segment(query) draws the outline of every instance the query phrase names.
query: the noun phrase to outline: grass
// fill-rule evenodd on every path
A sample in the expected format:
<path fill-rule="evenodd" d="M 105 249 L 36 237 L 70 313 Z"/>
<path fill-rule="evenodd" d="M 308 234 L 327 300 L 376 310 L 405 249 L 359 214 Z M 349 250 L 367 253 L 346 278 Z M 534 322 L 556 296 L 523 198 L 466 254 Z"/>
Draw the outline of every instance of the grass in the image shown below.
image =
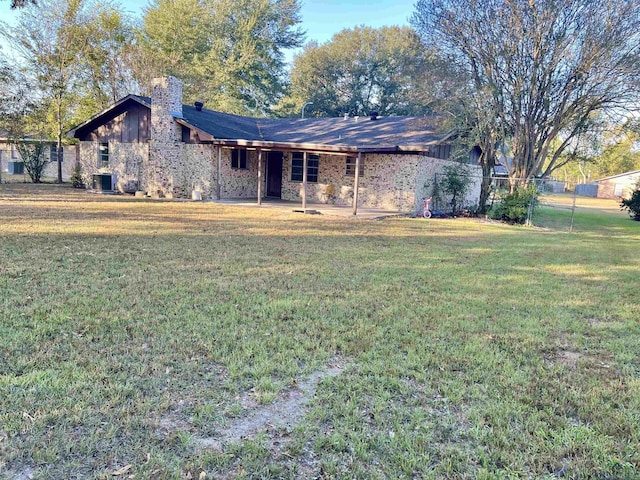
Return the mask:
<path fill-rule="evenodd" d="M 1 179 L 1 183 L 7 184 L 26 183 L 32 183 L 30 178 L 26 171 L 22 174 L 18 175 L 10 174 L 6 172 L 2 172 Z M 42 183 L 55 183 L 57 179 L 54 177 L 44 176 L 40 179 Z"/>
<path fill-rule="evenodd" d="M 541 208 L 535 221 L 542 229 L 460 220 L 391 219 L 377 222 L 301 215 L 279 211 L 197 203 L 152 201 L 92 195 L 55 185 L 0 185 L 0 478 L 31 474 L 36 478 L 196 478 L 204 471 L 208 478 L 494 478 L 640 478 L 640 294 L 638 290 L 640 225 L 623 216 L 588 208 L 576 213 L 576 233 L 565 232 L 569 210 Z M 216 438 L 231 424 L 264 405 L 272 407 L 298 384 L 339 358 L 342 374 L 321 379 L 301 424 L 272 428 L 216 448 L 207 448 L 197 439 Z"/>

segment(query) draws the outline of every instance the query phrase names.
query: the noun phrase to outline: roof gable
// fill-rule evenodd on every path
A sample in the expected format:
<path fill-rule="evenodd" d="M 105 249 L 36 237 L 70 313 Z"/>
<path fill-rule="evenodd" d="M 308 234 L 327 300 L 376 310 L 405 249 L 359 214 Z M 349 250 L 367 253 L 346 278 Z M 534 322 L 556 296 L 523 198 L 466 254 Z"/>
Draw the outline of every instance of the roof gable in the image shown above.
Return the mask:
<path fill-rule="evenodd" d="M 150 109 L 151 107 L 151 98 L 135 95 L 127 95 L 127 96 L 95 115 L 86 121 L 67 132 L 67 136 L 79 138 L 83 136 L 85 132 L 92 130 L 109 122 L 124 112 L 132 104 L 138 104 Z"/>

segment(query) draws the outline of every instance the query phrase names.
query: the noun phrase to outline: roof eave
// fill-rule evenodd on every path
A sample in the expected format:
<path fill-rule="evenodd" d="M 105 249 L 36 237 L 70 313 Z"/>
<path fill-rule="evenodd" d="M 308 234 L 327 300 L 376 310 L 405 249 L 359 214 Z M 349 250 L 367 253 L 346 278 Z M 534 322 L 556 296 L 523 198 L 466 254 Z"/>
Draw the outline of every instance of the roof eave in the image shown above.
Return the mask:
<path fill-rule="evenodd" d="M 636 171 L 631 171 L 607 177 L 604 177 L 593 181 L 593 183 L 597 183 L 602 181 L 609 180 L 620 177 L 630 175 L 640 174 L 640 170 L 634 170 Z"/>
<path fill-rule="evenodd" d="M 382 146 L 378 147 L 347 145 L 335 145 L 321 144 L 306 142 L 286 142 L 255 140 L 217 138 L 211 134 L 197 127 L 183 119 L 174 117 L 177 123 L 196 131 L 201 141 L 205 143 L 229 147 L 258 148 L 268 150 L 289 150 L 293 151 L 304 150 L 325 153 L 349 154 L 364 153 L 420 153 L 428 150 L 429 146 L 441 143 L 436 140 L 424 144 L 410 145 Z"/>

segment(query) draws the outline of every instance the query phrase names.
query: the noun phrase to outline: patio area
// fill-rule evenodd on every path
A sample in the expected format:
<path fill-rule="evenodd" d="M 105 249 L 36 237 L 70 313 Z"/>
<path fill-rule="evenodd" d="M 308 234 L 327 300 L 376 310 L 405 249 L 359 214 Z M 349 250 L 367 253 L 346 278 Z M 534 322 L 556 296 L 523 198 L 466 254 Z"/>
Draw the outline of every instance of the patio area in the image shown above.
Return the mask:
<path fill-rule="evenodd" d="M 258 205 L 257 198 L 244 198 L 240 199 L 207 200 L 208 202 L 215 203 L 221 203 L 227 205 L 235 205 L 249 207 L 277 209 L 282 211 L 324 215 L 363 219 L 376 219 L 393 216 L 410 215 L 406 212 L 379 209 L 358 207 L 357 211 L 357 215 L 353 216 L 353 208 L 349 205 L 339 205 L 315 203 L 308 203 L 306 210 L 303 210 L 301 202 L 297 202 L 278 199 L 267 198 L 262 200 L 261 205 Z"/>

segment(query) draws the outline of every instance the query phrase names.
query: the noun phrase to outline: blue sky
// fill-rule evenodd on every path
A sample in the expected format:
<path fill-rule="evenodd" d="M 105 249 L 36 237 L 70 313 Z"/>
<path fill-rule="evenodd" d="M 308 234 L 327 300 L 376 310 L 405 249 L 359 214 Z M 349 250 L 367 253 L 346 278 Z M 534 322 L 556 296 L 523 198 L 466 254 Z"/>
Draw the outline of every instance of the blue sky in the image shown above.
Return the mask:
<path fill-rule="evenodd" d="M 302 2 L 301 14 L 302 18 L 301 27 L 307 31 L 307 41 L 316 40 L 321 43 L 328 41 L 334 34 L 344 29 L 362 25 L 377 27 L 393 25 L 406 25 L 411 14 L 416 0 L 307 0 Z M 143 7 L 148 4 L 148 0 L 131 0 L 121 2 L 132 14 L 141 16 Z M 0 5 L 0 19 L 11 23 L 18 14 L 10 9 L 8 0 L 1 0 Z M 294 52 L 289 52 L 288 61 L 292 58 Z"/>

